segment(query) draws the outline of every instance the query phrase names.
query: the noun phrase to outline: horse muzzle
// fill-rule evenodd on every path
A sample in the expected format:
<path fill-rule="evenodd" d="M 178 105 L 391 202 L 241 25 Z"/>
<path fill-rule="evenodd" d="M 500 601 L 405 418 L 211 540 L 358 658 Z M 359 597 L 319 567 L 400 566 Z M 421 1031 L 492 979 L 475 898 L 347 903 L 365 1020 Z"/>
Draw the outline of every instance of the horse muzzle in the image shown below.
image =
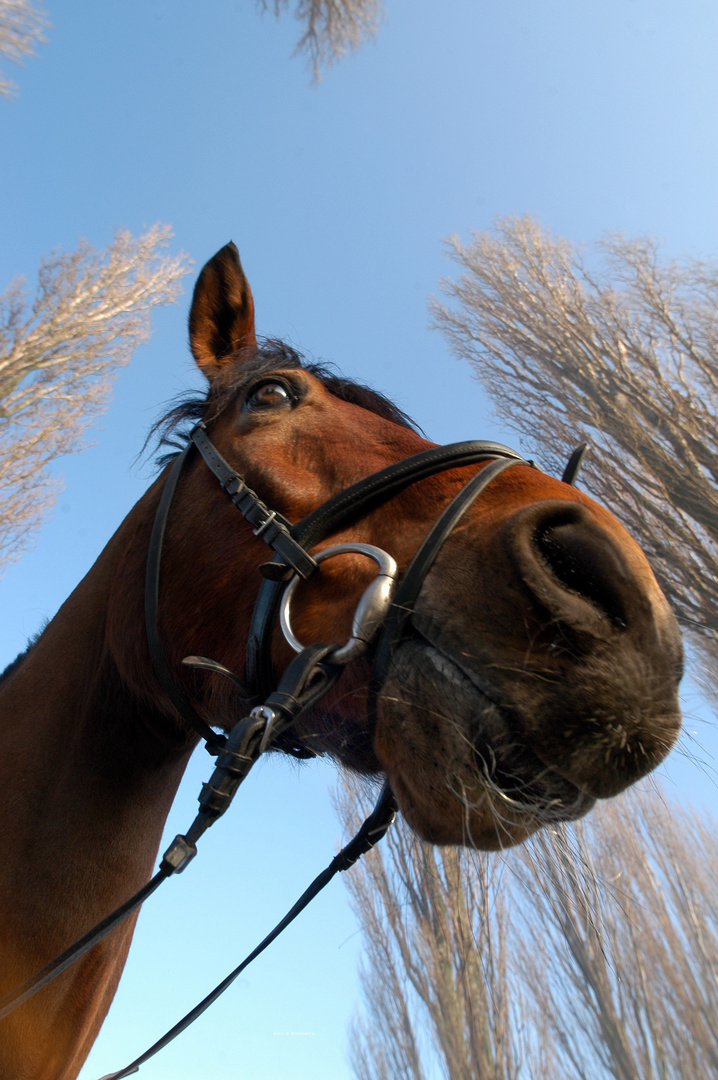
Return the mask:
<path fill-rule="evenodd" d="M 616 539 L 587 506 L 547 499 L 510 515 L 488 544 L 478 542 L 471 555 L 451 537 L 417 596 L 408 636 L 395 653 L 382 691 L 376 735 L 377 754 L 390 776 L 403 810 L 421 834 L 441 841 L 492 847 L 513 843 L 546 822 L 576 818 L 587 811 L 595 800 L 616 794 L 657 766 L 674 743 L 680 724 L 677 690 L 682 668 L 682 652 L 677 625 L 641 552 L 623 532 Z M 460 812 L 449 814 L 446 792 L 452 792 Z"/>

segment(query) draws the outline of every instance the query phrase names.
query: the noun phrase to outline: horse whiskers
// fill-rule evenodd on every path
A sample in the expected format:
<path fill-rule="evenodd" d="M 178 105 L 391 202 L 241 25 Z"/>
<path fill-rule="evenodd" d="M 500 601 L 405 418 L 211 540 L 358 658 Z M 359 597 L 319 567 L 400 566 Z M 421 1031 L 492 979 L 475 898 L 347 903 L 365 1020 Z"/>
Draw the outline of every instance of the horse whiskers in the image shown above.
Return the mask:
<path fill-rule="evenodd" d="M 484 763 L 483 776 L 484 792 L 499 802 L 492 801 L 493 810 L 498 814 L 498 805 L 504 804 L 509 808 L 523 815 L 528 815 L 539 825 L 556 821 L 556 810 L 561 810 L 561 817 L 575 817 L 581 806 L 580 794 L 572 803 L 566 803 L 563 799 L 556 797 L 547 801 L 540 802 L 536 799 L 518 799 L 508 793 L 497 783 Z M 515 790 L 530 790 L 530 786 L 541 781 L 543 775 L 549 774 L 551 770 L 544 770 L 544 774 L 537 774 L 529 784 L 521 781 Z"/>
<path fill-rule="evenodd" d="M 472 801 L 467 796 L 463 782 L 459 779 L 459 790 L 449 784 L 449 789 L 454 796 L 464 807 L 464 821 L 463 826 L 464 840 L 468 839 L 470 846 L 476 848 L 480 846 L 476 841 L 471 825 L 471 814 L 486 804 L 490 813 L 495 829 L 496 835 L 507 842 L 499 844 L 500 848 L 513 846 L 515 842 L 513 830 L 515 822 L 501 814 L 494 800 L 489 797 L 490 793 L 488 789 L 484 790 L 478 798 Z"/>
<path fill-rule="evenodd" d="M 511 794 L 494 778 L 499 766 L 494 748 L 485 744 L 480 751 L 453 718 L 443 716 L 445 723 L 452 726 L 458 736 L 471 751 L 474 759 L 480 766 L 482 790 L 475 801 L 469 803 L 463 779 L 457 778 L 462 790 L 460 795 L 448 782 L 449 790 L 460 800 L 467 810 L 477 809 L 486 802 L 488 796 L 492 796 L 491 805 L 493 812 L 498 813 L 495 800 L 520 814 L 528 814 L 539 824 L 556 821 L 556 810 L 560 809 L 562 817 L 575 817 L 583 810 L 583 797 L 578 790 L 572 803 L 559 796 L 541 800 L 532 794 L 532 789 L 546 781 L 549 789 L 551 780 L 556 780 L 556 773 L 546 766 L 528 779 L 516 773 L 506 773 L 506 778 L 512 781 Z M 517 743 L 501 748 L 511 753 L 513 748 L 520 752 L 523 748 Z M 529 797 L 525 799 L 515 797 L 526 792 Z M 486 760 L 485 753 L 490 755 L 490 762 Z"/>
<path fill-rule="evenodd" d="M 541 667 L 511 664 L 504 661 L 500 663 L 487 661 L 463 649 L 459 655 L 466 660 L 470 671 L 472 663 L 476 665 L 477 671 L 484 675 L 493 672 L 498 673 L 503 683 L 505 676 L 516 675 L 524 676 L 529 673 L 531 678 L 552 685 L 559 685 L 561 681 L 561 673 L 548 669 L 543 663 Z"/>
<path fill-rule="evenodd" d="M 539 825 L 561 818 L 578 816 L 584 810 L 584 797 L 579 791 L 571 801 L 557 795 L 550 798 L 551 782 L 558 780 L 556 772 L 544 766 L 529 777 L 514 771 L 509 764 L 516 755 L 525 755 L 525 747 L 516 740 L 502 745 L 503 762 L 499 765 L 494 746 L 484 743 L 479 747 L 470 737 L 465 727 L 451 714 L 416 699 L 409 692 L 401 696 L 387 697 L 387 701 L 411 707 L 414 712 L 420 712 L 440 722 L 443 727 L 452 731 L 457 741 L 465 747 L 478 769 L 482 790 L 473 803 L 467 801 L 465 788 L 462 795 L 452 787 L 450 775 L 446 779 L 449 790 L 469 810 L 477 810 L 490 795 L 492 810 L 497 813 L 497 802 L 516 811 L 520 815 L 527 815 Z M 547 795 L 542 798 L 534 792 L 537 785 L 546 787 Z M 503 774 L 503 783 L 495 778 L 500 766 Z M 505 780 L 511 781 L 511 787 L 507 789 Z M 463 788 L 464 780 L 456 778 Z"/>

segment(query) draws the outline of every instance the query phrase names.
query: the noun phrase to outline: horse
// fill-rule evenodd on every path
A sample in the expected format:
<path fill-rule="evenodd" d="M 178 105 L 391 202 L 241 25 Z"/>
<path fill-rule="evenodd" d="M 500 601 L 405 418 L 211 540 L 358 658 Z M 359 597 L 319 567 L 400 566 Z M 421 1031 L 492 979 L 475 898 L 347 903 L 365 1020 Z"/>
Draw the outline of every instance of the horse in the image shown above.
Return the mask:
<path fill-rule="evenodd" d="M 251 703 L 245 660 L 256 596 L 291 579 L 293 647 L 274 619 L 264 622 L 266 680 L 273 687 L 303 644 L 352 642 L 358 600 L 374 579 L 377 549 L 394 559 L 400 581 L 455 504 L 409 599 L 385 598 L 400 627 L 383 652 L 381 684 L 372 690 L 372 665 L 382 646 L 367 632 L 358 651 L 347 651 L 338 681 L 272 743 L 272 749 L 307 757 L 325 753 L 360 774 L 385 776 L 408 823 L 426 841 L 495 849 L 518 843 L 546 822 L 573 819 L 649 772 L 668 753 L 680 726 L 677 690 L 683 656 L 676 622 L 642 552 L 614 517 L 580 491 L 499 447 L 481 459 L 443 456 L 386 397 L 326 369 L 304 362 L 286 344 L 256 339 L 252 293 L 231 242 L 206 263 L 195 286 L 189 320 L 191 353 L 208 383 L 207 394 L 172 410 L 167 429 L 185 447 L 181 471 L 170 460 L 55 617 L 0 682 L 2 829 L 0 880 L 1 994 L 10 991 L 148 881 L 169 807 L 198 736 L 186 719 L 189 712 L 209 734 L 233 731 Z M 134 931 L 131 918 L 1 1023 L 0 1075 L 8 1080 L 72 1080 L 82 1065 L 115 993 Z M 307 520 L 377 474 L 397 476 L 407 460 L 435 462 L 354 511 L 327 518 L 329 533 L 291 553 L 292 523 Z M 159 505 L 173 469 L 174 495 L 163 523 L 154 646 L 144 629 L 148 554 Z M 268 511 L 254 528 L 240 519 L 232 502 L 232 485 L 246 484 Z M 207 465 L 227 464 L 234 482 Z M 268 559 L 266 541 L 273 529 L 278 537 Z"/>

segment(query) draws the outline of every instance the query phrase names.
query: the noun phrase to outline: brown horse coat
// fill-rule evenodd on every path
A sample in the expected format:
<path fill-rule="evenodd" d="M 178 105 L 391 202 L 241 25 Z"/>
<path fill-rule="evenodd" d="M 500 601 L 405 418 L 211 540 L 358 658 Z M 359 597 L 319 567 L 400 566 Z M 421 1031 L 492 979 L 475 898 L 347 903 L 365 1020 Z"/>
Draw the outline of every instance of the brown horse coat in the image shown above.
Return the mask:
<path fill-rule="evenodd" d="M 517 465 L 490 485 L 445 544 L 420 593 L 407 635 L 394 654 L 374 728 L 366 717 L 367 663 L 350 663 L 331 696 L 299 721 L 296 738 L 362 772 L 386 772 L 408 822 L 428 840 L 493 848 L 518 842 L 546 821 L 578 816 L 597 799 L 619 792 L 658 763 L 676 739 L 681 651 L 676 625 L 643 554 L 614 518 L 582 493 L 527 466 Z M 150 876 L 166 816 L 194 742 L 158 685 L 150 663 L 143 625 L 143 587 L 148 539 L 164 473 L 135 506 L 96 562 L 23 660 L 0 685 L 0 789 L 4 794 L 0 880 L 1 994 L 9 991 L 141 886 Z M 266 502 L 294 522 L 347 484 L 430 445 L 382 400 L 336 378 L 319 378 L 282 348 L 256 349 L 251 295 L 233 245 L 228 245 L 202 270 L 189 319 L 193 354 L 211 384 L 204 410 L 212 440 Z M 164 648 L 175 675 L 203 717 L 230 728 L 243 711 L 229 682 L 181 667 L 184 655 L 201 652 L 241 672 L 250 613 L 268 550 L 240 518 L 196 453 L 180 482 L 165 540 L 159 623 Z M 5 1080 L 69 1080 L 77 1074 L 112 1000 L 133 931 L 128 922 L 0 1025 L 0 1076 Z M 404 568 L 439 512 L 477 466 L 424 479 L 319 546 L 350 538 L 385 547 Z M 330 562 L 298 592 L 294 627 L 301 641 L 345 641 L 356 601 L 373 572 L 366 559 L 351 554 Z M 280 673 L 293 654 L 277 631 L 273 658 Z"/>

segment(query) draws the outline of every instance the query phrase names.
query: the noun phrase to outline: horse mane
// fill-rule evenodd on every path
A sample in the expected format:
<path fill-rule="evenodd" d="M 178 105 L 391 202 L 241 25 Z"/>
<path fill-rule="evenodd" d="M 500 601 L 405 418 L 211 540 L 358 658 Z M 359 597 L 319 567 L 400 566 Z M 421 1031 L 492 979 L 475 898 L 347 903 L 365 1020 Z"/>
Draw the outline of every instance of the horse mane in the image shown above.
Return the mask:
<path fill-rule="evenodd" d="M 6 667 L 0 674 L 0 685 L 19 667 L 26 657 L 30 650 L 31 645 L 28 645 L 26 649 L 22 652 L 12 661 Z"/>
<path fill-rule="evenodd" d="M 421 433 L 418 427 L 407 414 L 381 393 L 363 384 L 338 374 L 330 364 L 305 361 L 295 349 L 280 340 L 267 339 L 259 346 L 240 350 L 235 354 L 235 362 L 226 364 L 204 397 L 196 394 L 182 395 L 153 426 L 144 445 L 155 440 L 158 453 L 156 464 L 162 468 L 186 444 L 191 428 L 200 421 L 209 422 L 221 414 L 228 405 L 258 377 L 282 369 L 301 368 L 320 380 L 328 391 L 339 399 L 355 404 L 403 427 Z"/>
<path fill-rule="evenodd" d="M 12 661 L 8 665 L 0 674 L 0 686 L 5 681 L 17 670 L 28 655 L 40 637 L 50 619 L 45 618 L 39 630 L 29 638 L 25 649 Z"/>

